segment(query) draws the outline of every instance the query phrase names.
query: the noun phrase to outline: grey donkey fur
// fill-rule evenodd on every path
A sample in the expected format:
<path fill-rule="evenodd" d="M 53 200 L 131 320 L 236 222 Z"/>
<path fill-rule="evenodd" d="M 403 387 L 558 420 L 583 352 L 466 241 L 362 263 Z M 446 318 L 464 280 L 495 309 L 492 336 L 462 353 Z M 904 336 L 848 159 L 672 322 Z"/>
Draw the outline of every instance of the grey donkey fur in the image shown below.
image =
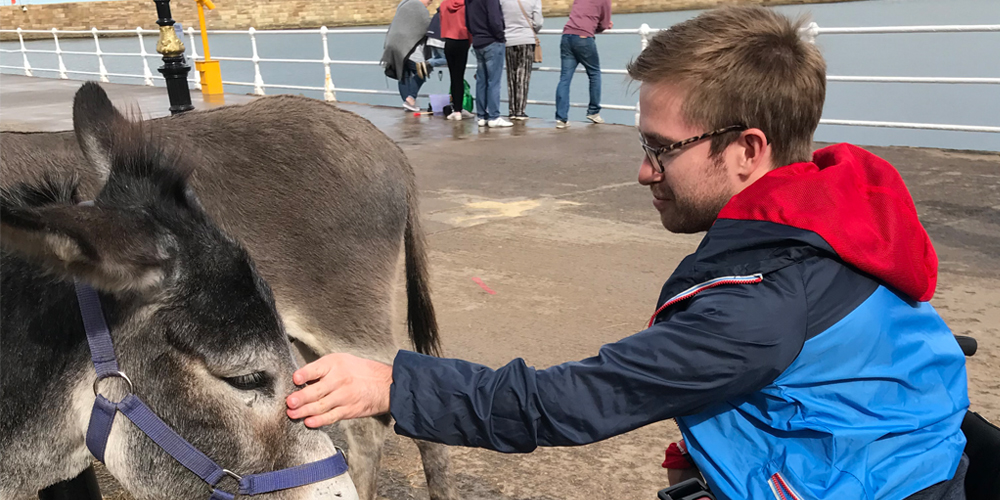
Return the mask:
<path fill-rule="evenodd" d="M 331 352 L 346 352 L 390 363 L 397 348 L 392 335 L 393 301 L 401 252 L 404 260 L 409 334 L 418 352 L 439 353 L 436 323 L 429 295 L 423 235 L 419 224 L 414 173 L 404 154 L 393 141 L 362 117 L 323 102 L 293 95 L 261 98 L 248 104 L 188 113 L 146 122 L 147 127 L 160 142 L 176 147 L 192 160 L 194 170 L 190 181 L 208 215 L 245 246 L 271 289 L 286 329 L 307 360 Z M 2 132 L 2 184 L 38 179 L 43 171 L 79 175 L 82 199 L 94 197 L 106 174 L 86 161 L 77 137 L 71 131 L 48 133 Z M 374 500 L 379 460 L 389 419 L 361 419 L 342 424 L 348 438 L 351 473 L 361 499 Z M 456 499 L 458 493 L 450 476 L 447 449 L 440 445 L 418 442 L 432 499 Z M 124 121 L 108 100 L 106 106 Z"/>

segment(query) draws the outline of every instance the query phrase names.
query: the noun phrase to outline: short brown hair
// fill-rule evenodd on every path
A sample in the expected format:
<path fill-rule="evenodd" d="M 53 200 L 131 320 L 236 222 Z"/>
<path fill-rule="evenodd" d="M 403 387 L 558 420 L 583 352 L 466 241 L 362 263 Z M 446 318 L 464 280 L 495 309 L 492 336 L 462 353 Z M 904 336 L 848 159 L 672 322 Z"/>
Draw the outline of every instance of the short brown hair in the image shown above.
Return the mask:
<path fill-rule="evenodd" d="M 806 19 L 794 21 L 763 7 L 741 6 L 714 9 L 656 34 L 647 47 L 628 67 L 629 76 L 640 82 L 677 84 L 688 93 L 683 112 L 687 123 L 712 130 L 732 125 L 741 125 L 762 130 L 772 146 L 774 164 L 778 166 L 811 159 L 812 137 L 819 122 L 825 97 L 826 64 L 817 47 L 799 36 Z M 732 133 L 712 139 L 712 154 L 717 155 L 735 139 Z"/>

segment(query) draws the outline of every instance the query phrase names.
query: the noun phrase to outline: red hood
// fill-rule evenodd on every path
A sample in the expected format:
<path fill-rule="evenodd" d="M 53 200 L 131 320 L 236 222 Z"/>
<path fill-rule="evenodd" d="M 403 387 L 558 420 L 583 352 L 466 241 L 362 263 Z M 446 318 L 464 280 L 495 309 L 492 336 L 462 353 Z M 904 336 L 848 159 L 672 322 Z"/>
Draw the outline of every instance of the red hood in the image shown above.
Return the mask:
<path fill-rule="evenodd" d="M 913 201 L 900 175 L 888 162 L 861 148 L 847 144 L 838 144 L 814 151 L 813 162 L 792 164 L 772 171 L 734 197 L 720 213 L 719 218 L 768 221 L 815 232 L 823 238 L 844 261 L 918 301 L 930 301 L 936 287 L 938 260 L 930 239 L 918 219 Z"/>
<path fill-rule="evenodd" d="M 441 4 L 441 8 L 444 8 L 447 12 L 455 13 L 464 8 L 464 0 L 446 0 Z"/>

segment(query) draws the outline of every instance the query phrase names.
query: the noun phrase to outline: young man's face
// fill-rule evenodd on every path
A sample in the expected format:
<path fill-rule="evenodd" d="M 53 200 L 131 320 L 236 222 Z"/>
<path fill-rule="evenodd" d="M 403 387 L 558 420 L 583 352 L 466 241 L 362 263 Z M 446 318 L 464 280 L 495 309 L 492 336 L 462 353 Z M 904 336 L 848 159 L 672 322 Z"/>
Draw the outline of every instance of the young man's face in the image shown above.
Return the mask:
<path fill-rule="evenodd" d="M 663 226 L 673 233 L 691 233 L 709 230 L 722 208 L 737 191 L 725 151 L 716 158 L 710 157 L 710 139 L 705 139 L 660 155 L 664 173 L 658 172 L 655 164 L 644 153 L 639 172 L 639 183 L 650 187 L 653 197 L 653 204 L 659 213 Z M 643 83 L 640 88 L 640 110 L 639 131 L 648 146 L 656 148 L 701 135 L 710 131 L 688 125 L 683 118 L 682 109 L 687 94 L 681 88 L 669 84 Z"/>

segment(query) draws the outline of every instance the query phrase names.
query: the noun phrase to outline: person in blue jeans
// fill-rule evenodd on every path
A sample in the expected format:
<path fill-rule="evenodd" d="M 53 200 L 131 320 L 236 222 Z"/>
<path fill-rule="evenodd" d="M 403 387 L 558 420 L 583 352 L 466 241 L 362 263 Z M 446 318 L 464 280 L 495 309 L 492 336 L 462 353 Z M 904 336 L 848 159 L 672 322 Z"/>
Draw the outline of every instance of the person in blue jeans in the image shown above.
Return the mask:
<path fill-rule="evenodd" d="M 570 86 L 575 70 L 582 63 L 590 80 L 587 119 L 594 123 L 605 123 L 600 116 L 601 81 L 600 64 L 595 35 L 613 27 L 611 19 L 611 0 L 575 0 L 572 6 L 570 16 L 564 28 L 560 46 L 561 64 L 561 73 L 556 92 L 556 128 L 563 129 L 568 127 L 568 115 L 570 104 Z"/>
<path fill-rule="evenodd" d="M 499 0 L 466 0 L 465 5 L 466 25 L 472 40 L 472 44 L 477 61 L 476 86 L 476 103 L 479 126 L 500 127 L 512 127 L 512 123 L 500 116 L 501 78 L 506 55 L 505 23 Z"/>
<path fill-rule="evenodd" d="M 398 87 L 400 95 L 404 102 L 404 108 L 410 111 L 419 111 L 415 101 L 421 87 L 426 80 L 426 69 L 418 70 L 418 64 L 411 58 L 405 60 L 403 75 L 398 81 Z M 419 64 L 426 64 L 423 60 Z"/>
<path fill-rule="evenodd" d="M 505 43 L 495 42 L 481 49 L 474 49 L 477 61 L 476 82 L 476 102 L 477 114 L 482 127 L 484 119 L 489 127 L 501 127 L 501 120 L 506 123 L 511 123 L 500 117 L 500 105 L 501 83 L 506 50 Z"/>

